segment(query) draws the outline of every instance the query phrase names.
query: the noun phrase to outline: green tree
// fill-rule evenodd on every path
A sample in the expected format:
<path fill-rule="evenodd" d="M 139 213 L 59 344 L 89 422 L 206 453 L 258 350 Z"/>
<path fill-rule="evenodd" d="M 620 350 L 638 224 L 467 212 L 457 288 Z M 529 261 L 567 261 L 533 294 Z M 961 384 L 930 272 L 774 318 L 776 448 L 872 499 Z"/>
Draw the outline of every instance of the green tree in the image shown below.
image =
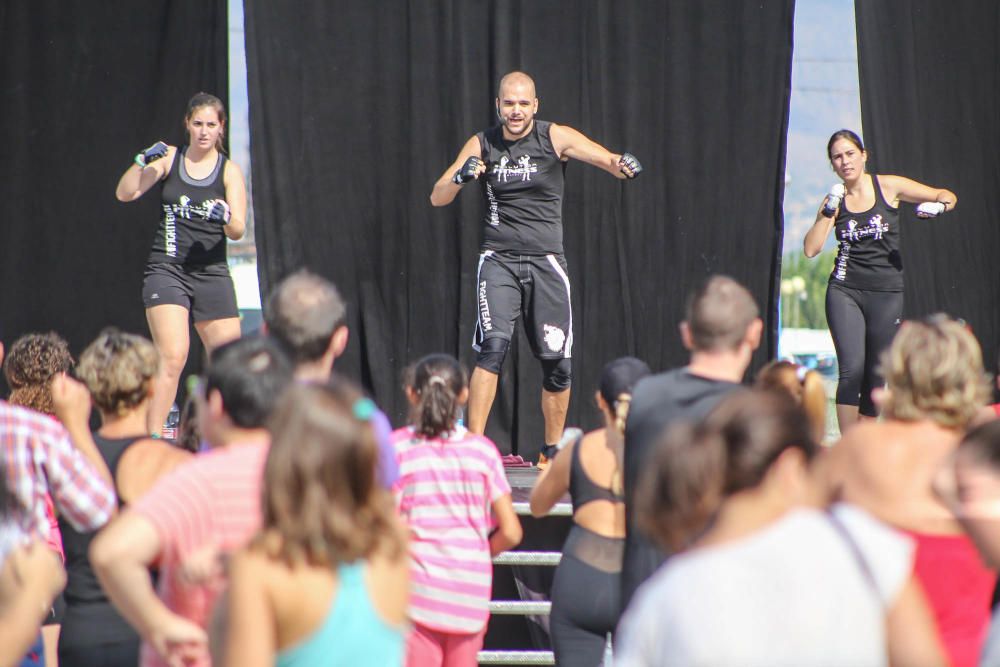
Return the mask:
<path fill-rule="evenodd" d="M 830 249 L 811 259 L 807 257 L 800 251 L 789 253 L 782 257 L 782 285 L 781 314 L 783 327 L 796 328 L 824 329 L 828 328 L 825 312 L 825 302 L 826 288 L 837 251 Z"/>

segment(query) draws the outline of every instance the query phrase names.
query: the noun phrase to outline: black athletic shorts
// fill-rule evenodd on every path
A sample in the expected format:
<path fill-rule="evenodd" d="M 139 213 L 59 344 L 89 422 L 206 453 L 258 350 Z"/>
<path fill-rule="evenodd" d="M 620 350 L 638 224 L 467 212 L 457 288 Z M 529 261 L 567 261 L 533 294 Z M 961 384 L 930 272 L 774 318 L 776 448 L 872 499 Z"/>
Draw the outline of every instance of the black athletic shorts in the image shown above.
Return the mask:
<path fill-rule="evenodd" d="M 474 336 L 473 347 L 478 351 L 484 340 L 492 337 L 513 338 L 515 320 L 523 314 L 525 330 L 535 356 L 541 359 L 570 358 L 573 342 L 570 285 L 565 258 L 561 255 L 552 254 L 535 256 L 499 251 L 487 250 L 481 253 L 477 275 L 477 320 Z"/>
<path fill-rule="evenodd" d="M 194 322 L 208 321 L 239 316 L 234 286 L 227 264 L 215 264 L 200 266 L 192 266 L 170 263 L 153 263 L 146 266 L 142 294 L 144 306 L 148 308 L 166 304 L 181 305 L 190 311 Z"/>

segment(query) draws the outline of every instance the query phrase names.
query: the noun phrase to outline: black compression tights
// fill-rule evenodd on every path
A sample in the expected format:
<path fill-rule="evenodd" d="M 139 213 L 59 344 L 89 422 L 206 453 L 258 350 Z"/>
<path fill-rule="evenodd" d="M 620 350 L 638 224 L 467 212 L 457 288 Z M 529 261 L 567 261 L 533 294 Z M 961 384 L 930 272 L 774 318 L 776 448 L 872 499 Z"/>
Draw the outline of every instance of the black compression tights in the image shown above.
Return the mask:
<path fill-rule="evenodd" d="M 830 284 L 826 297 L 826 315 L 838 358 L 839 376 L 836 403 L 840 405 L 859 406 L 859 414 L 866 416 L 877 417 L 877 410 L 871 398 L 872 389 L 882 387 L 885 381 L 877 372 L 880 354 L 889 347 L 899 325 L 902 314 L 903 292 L 884 292 L 860 290 Z"/>

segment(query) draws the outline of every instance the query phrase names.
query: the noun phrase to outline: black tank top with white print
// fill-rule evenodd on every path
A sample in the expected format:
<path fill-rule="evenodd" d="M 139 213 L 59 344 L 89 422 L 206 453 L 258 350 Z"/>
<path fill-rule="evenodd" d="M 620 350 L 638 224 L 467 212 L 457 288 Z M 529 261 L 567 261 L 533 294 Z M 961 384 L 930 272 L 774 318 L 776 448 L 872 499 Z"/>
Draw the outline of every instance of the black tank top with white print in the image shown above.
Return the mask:
<path fill-rule="evenodd" d="M 205 179 L 195 179 L 186 172 L 184 158 L 187 146 L 176 151 L 171 170 L 163 183 L 161 198 L 162 202 L 162 213 L 149 258 L 149 263 L 169 263 L 193 265 L 226 264 L 226 238 L 221 224 L 207 220 L 208 207 L 205 202 L 216 199 L 225 199 L 224 169 L 227 158 L 220 153 L 214 170 Z"/>
<path fill-rule="evenodd" d="M 563 254 L 562 220 L 561 222 L 565 164 L 556 154 L 549 136 L 551 123 L 535 119 L 532 131 L 517 141 L 509 142 L 503 137 L 502 126 L 493 127 L 477 134 L 481 149 L 481 156 L 487 167 L 487 172 L 479 178 L 486 204 L 484 223 L 483 249 L 518 252 L 528 255 Z"/>
<path fill-rule="evenodd" d="M 872 174 L 872 182 L 875 193 L 875 203 L 868 211 L 858 213 L 850 212 L 843 203 L 835 220 L 834 234 L 838 244 L 838 251 L 834 267 L 829 280 L 830 284 L 871 291 L 886 291 L 895 292 L 903 290 L 903 266 L 900 249 L 899 212 L 885 201 L 877 176 Z"/>

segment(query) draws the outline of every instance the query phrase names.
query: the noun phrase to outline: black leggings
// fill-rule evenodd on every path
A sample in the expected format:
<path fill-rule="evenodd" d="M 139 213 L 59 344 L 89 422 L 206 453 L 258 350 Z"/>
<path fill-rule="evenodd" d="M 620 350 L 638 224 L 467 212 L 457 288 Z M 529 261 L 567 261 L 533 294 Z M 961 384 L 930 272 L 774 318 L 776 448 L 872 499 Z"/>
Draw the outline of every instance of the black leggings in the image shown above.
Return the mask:
<path fill-rule="evenodd" d="M 604 537 L 574 523 L 564 546 L 562 558 L 556 571 L 551 594 L 552 600 L 550 627 L 556 665 L 571 667 L 597 667 L 603 664 L 607 635 L 614 630 L 619 617 L 621 568 L 624 540 Z"/>
<path fill-rule="evenodd" d="M 837 405 L 858 406 L 860 415 L 873 417 L 878 415 L 871 397 L 872 390 L 884 386 L 884 380 L 877 372 L 880 354 L 890 346 L 902 317 L 903 293 L 860 290 L 832 284 L 828 288 L 826 298 L 826 315 L 836 351 L 839 368 L 839 381 L 836 398 Z"/>

